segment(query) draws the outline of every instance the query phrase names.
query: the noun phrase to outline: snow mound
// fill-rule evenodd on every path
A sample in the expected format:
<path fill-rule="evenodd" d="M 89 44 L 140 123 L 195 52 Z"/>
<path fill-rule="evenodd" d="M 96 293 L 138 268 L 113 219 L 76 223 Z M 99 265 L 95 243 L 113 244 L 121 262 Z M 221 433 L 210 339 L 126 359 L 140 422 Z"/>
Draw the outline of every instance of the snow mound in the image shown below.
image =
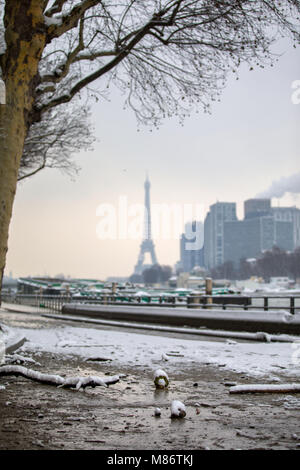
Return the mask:
<path fill-rule="evenodd" d="M 167 374 L 164 370 L 161 369 L 157 369 L 154 374 L 154 382 L 157 388 L 163 388 L 168 387 L 169 383 L 169 378 Z"/>
<path fill-rule="evenodd" d="M 171 404 L 171 418 L 182 418 L 186 416 L 186 410 L 185 406 L 181 401 L 177 400 L 173 400 Z"/>

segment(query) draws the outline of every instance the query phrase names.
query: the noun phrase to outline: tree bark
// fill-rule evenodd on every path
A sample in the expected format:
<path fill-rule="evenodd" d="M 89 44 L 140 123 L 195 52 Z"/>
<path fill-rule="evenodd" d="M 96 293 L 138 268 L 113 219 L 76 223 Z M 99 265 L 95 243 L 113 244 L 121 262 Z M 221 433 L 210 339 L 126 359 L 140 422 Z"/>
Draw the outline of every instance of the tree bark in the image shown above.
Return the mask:
<path fill-rule="evenodd" d="M 15 105 L 8 104 L 1 107 L 0 114 L 0 125 L 2 133 L 0 140 L 0 218 L 0 279 L 2 280 L 5 264 L 10 220 L 11 220 L 13 203 L 15 195 L 19 165 L 22 154 L 25 135 L 24 119 L 22 118 L 22 114 Z"/>
<path fill-rule="evenodd" d="M 34 91 L 36 84 L 39 79 L 38 66 L 46 41 L 46 30 L 43 15 L 43 0 L 22 0 L 22 2 L 16 2 L 12 0 L 6 0 L 6 6 L 4 18 L 5 29 L 6 51 L 1 58 L 1 67 L 6 90 L 6 105 L 0 105 L 0 286 L 1 286 L 5 266 L 8 241 L 9 227 L 12 215 L 13 206 L 16 190 L 18 174 L 25 139 L 30 123 L 30 117 L 33 109 L 34 97 Z"/>

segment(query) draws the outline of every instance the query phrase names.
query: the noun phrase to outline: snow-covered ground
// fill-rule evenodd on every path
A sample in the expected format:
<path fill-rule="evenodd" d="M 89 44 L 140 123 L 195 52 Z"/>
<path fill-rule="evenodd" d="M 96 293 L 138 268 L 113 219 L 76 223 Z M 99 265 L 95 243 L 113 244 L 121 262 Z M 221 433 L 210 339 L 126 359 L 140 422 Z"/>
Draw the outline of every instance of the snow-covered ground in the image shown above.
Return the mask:
<path fill-rule="evenodd" d="M 26 328 L 16 328 L 17 332 L 26 335 L 27 341 L 18 352 L 23 353 L 33 353 L 46 352 L 79 357 L 83 360 L 90 358 L 98 358 L 109 359 L 114 367 L 122 369 L 122 366 L 141 367 L 154 370 L 160 367 L 168 371 L 188 370 L 190 366 L 194 368 L 199 364 L 213 364 L 222 368 L 254 376 L 262 376 L 267 375 L 275 378 L 277 374 L 288 377 L 300 375 L 300 340 L 289 343 L 241 342 L 227 339 L 216 341 L 209 341 L 175 338 L 159 335 L 153 335 L 148 333 L 117 331 L 113 329 L 89 328 L 69 326 L 57 326 L 53 328 L 34 329 Z"/>

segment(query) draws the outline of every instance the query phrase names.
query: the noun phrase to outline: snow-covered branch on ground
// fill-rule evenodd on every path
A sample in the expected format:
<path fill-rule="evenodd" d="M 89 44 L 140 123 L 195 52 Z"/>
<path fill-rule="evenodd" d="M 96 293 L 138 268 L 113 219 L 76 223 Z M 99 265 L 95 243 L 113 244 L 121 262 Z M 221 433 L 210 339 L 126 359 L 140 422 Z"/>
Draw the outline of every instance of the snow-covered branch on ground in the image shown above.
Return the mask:
<path fill-rule="evenodd" d="M 120 380 L 118 375 L 105 377 L 103 378 L 95 376 L 79 376 L 64 378 L 58 375 L 45 374 L 31 369 L 26 368 L 22 366 L 9 365 L 0 367 L 0 376 L 21 376 L 32 380 L 41 383 L 58 386 L 62 388 L 74 388 L 78 390 L 81 388 L 101 386 L 108 386 L 116 383 Z"/>
<path fill-rule="evenodd" d="M 293 384 L 282 384 L 278 385 L 268 384 L 254 384 L 240 385 L 234 386 L 229 389 L 229 393 L 233 394 L 236 393 L 300 393 L 300 384 L 291 383 Z"/>
<path fill-rule="evenodd" d="M 6 355 L 5 361 L 6 365 L 13 364 L 23 364 L 27 362 L 33 364 L 40 365 L 40 363 L 29 357 L 26 357 L 16 353 L 11 355 Z"/>

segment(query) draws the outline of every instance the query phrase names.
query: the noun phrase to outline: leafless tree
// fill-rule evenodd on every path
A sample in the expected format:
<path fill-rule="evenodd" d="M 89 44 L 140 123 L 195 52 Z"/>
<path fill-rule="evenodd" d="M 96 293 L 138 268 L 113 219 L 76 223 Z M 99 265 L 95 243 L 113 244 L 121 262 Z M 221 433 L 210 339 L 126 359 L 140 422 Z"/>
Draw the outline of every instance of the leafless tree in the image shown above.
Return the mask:
<path fill-rule="evenodd" d="M 158 125 L 161 118 L 176 115 L 183 119 L 194 108 L 207 110 L 211 100 L 215 100 L 224 86 L 228 72 L 236 72 L 241 63 L 248 63 L 250 68 L 272 62 L 271 45 L 281 35 L 289 35 L 299 42 L 299 26 L 300 0 L 121 0 L 117 3 L 110 0 L 0 0 L 0 6 L 4 11 L 0 51 L 0 67 L 6 90 L 6 103 L 0 106 L 0 278 L 5 265 L 8 231 L 24 143 L 32 128 L 48 116 L 57 106 L 69 103 L 80 94 L 94 95 L 100 98 L 108 94 L 112 85 L 119 87 L 124 93 L 124 100 L 134 111 L 140 122 Z"/>
<path fill-rule="evenodd" d="M 79 168 L 74 162 L 73 155 L 82 150 L 90 150 L 95 139 L 93 133 L 93 129 L 90 118 L 91 113 L 89 107 L 76 102 L 76 106 L 68 104 L 50 110 L 44 114 L 42 119 L 31 126 L 25 140 L 19 172 L 18 181 L 19 181 L 34 175 L 45 168 L 54 168 L 59 169 L 72 177 L 78 172 Z"/>

